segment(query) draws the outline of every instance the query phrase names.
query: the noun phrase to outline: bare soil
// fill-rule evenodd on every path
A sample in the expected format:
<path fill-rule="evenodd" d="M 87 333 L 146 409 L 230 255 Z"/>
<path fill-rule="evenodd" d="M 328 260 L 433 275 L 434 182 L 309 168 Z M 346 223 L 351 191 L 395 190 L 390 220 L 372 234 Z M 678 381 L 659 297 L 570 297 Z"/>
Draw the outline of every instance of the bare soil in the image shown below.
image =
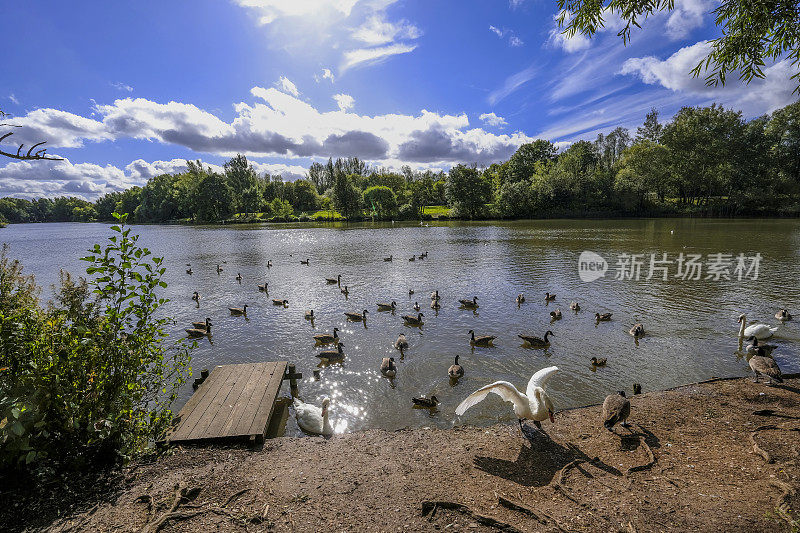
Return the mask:
<path fill-rule="evenodd" d="M 269 440 L 260 448 L 232 447 L 179 448 L 153 462 L 132 465 L 105 497 L 82 503 L 83 512 L 63 515 L 40 513 L 35 517 L 16 507 L 5 505 L 0 520 L 23 516 L 27 523 L 7 522 L 8 529 L 115 532 L 364 531 L 709 531 L 744 532 L 797 530 L 796 515 L 800 444 L 800 380 L 794 378 L 775 388 L 740 379 L 708 382 L 632 397 L 631 431 L 617 427 L 613 434 L 601 427 L 599 405 L 557 413 L 555 424 L 544 423 L 545 434 L 530 429 L 524 438 L 516 423 L 482 427 L 459 427 L 451 430 L 411 429 L 392 432 L 373 430 L 328 438 L 280 438 Z"/>

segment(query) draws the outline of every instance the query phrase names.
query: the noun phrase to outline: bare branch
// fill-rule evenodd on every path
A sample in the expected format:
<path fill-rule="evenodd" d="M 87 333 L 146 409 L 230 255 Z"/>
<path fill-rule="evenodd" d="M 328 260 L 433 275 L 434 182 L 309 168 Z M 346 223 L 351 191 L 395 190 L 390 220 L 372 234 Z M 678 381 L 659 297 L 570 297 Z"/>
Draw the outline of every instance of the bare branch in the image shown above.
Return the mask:
<path fill-rule="evenodd" d="M 22 149 L 26 145 L 20 144 L 16 154 L 7 152 L 0 149 L 0 156 L 3 156 L 19 160 L 47 160 L 60 161 L 64 159 L 62 158 L 51 156 L 46 153 L 46 149 L 41 149 L 35 152 L 34 149 L 46 143 L 45 141 L 34 144 L 26 153 L 22 153 Z M 13 131 L 0 136 L 0 144 L 4 140 L 13 135 Z"/>

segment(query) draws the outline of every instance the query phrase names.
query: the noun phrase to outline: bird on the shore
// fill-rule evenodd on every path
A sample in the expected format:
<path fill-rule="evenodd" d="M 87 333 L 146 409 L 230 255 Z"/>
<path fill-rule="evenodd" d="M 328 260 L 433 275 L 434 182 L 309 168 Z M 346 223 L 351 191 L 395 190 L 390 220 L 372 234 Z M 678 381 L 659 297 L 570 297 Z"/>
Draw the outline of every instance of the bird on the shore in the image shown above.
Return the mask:
<path fill-rule="evenodd" d="M 241 273 L 237 273 L 236 280 L 240 283 L 241 283 L 243 278 L 242 277 Z"/>
<path fill-rule="evenodd" d="M 377 303 L 378 311 L 394 311 L 396 308 L 396 303 L 397 302 L 393 301 L 390 303 Z"/>
<path fill-rule="evenodd" d="M 397 339 L 394 344 L 395 349 L 399 350 L 402 355 L 404 351 L 408 349 L 409 344 L 404 334 L 400 332 Z"/>
<path fill-rule="evenodd" d="M 206 327 L 200 328 L 195 327 L 193 328 L 189 328 L 185 329 L 186 333 L 187 333 L 188 337 L 193 338 L 202 337 L 208 335 L 210 336 L 211 332 L 211 325 L 209 322 Z"/>
<path fill-rule="evenodd" d="M 301 260 L 300 263 L 300 264 L 308 266 L 310 263 L 309 259 L 304 260 L 306 261 Z"/>
<path fill-rule="evenodd" d="M 313 320 L 315 319 L 314 310 L 312 309 L 305 311 L 304 318 L 307 320 Z"/>
<path fill-rule="evenodd" d="M 515 301 L 518 306 L 525 302 L 525 298 L 524 293 L 519 293 L 521 294 L 518 294 Z"/>
<path fill-rule="evenodd" d="M 545 301 L 551 301 L 555 300 L 556 296 L 555 294 L 552 294 L 548 292 L 546 292 L 545 299 Z"/>
<path fill-rule="evenodd" d="M 787 321 L 792 320 L 792 316 L 788 311 L 787 309 L 781 309 L 775 314 L 775 318 L 781 321 Z"/>
<path fill-rule="evenodd" d="M 332 334 L 318 334 L 313 336 L 314 339 L 317 345 L 323 345 L 327 344 L 338 343 L 339 341 L 338 333 L 339 329 L 334 326 Z"/>
<path fill-rule="evenodd" d="M 199 292 L 198 291 L 194 291 L 192 296 L 192 300 L 199 302 L 200 298 Z"/>
<path fill-rule="evenodd" d="M 448 375 L 451 379 L 455 380 L 459 379 L 464 376 L 464 371 L 463 367 L 459 363 L 459 357 L 457 354 L 454 359 L 454 364 L 449 367 L 448 371 Z"/>
<path fill-rule="evenodd" d="M 462 307 L 469 309 L 477 309 L 479 306 L 477 302 L 477 296 L 474 296 L 472 300 L 464 299 L 460 299 L 459 302 Z"/>
<path fill-rule="evenodd" d="M 559 308 L 555 310 L 550 312 L 551 319 L 554 320 L 560 320 L 562 317 L 562 313 Z"/>
<path fill-rule="evenodd" d="M 756 336 L 750 336 L 747 340 L 751 342 L 751 344 L 748 344 L 745 348 L 745 353 L 753 355 L 770 355 L 778 345 L 768 344 L 760 344 Z"/>
<path fill-rule="evenodd" d="M 287 307 L 289 302 L 286 300 L 276 299 L 272 299 L 272 301 L 273 305 Z"/>
<path fill-rule="evenodd" d="M 394 362 L 394 357 L 383 357 L 380 369 L 381 373 L 384 377 L 393 378 L 396 376 L 397 368 Z"/>
<path fill-rule="evenodd" d="M 344 313 L 346 316 L 348 320 L 355 321 L 364 321 L 366 320 L 366 316 L 368 312 L 365 308 L 362 313 L 346 312 Z"/>
<path fill-rule="evenodd" d="M 344 345 L 343 343 L 339 342 L 335 350 L 325 350 L 317 353 L 316 356 L 323 361 L 341 361 L 344 357 L 343 349 Z"/>
<path fill-rule="evenodd" d="M 220 274 L 223 270 L 219 264 L 218 264 L 216 268 L 217 273 Z"/>
<path fill-rule="evenodd" d="M 248 305 L 246 304 L 241 308 L 229 308 L 230 314 L 236 316 L 246 315 L 247 313 L 247 309 Z"/>
<path fill-rule="evenodd" d="M 592 366 L 597 367 L 605 366 L 607 363 L 607 358 L 602 358 L 592 357 L 590 361 L 591 361 Z"/>
<path fill-rule="evenodd" d="M 329 436 L 333 434 L 333 429 L 330 423 L 328 413 L 330 402 L 330 398 L 326 397 L 322 400 L 321 408 L 311 404 L 305 403 L 295 397 L 293 404 L 298 425 L 301 429 L 307 433 L 318 435 Z"/>
<path fill-rule="evenodd" d="M 541 422 L 549 417 L 550 421 L 554 423 L 553 411 L 554 407 L 544 388 L 548 380 L 558 371 L 558 367 L 552 366 L 537 371 L 529 380 L 525 394 L 519 391 L 512 383 L 505 381 L 498 381 L 483 387 L 472 393 L 459 404 L 455 411 L 457 415 L 461 416 L 471 407 L 485 399 L 489 393 L 494 393 L 500 396 L 504 401 L 512 403 L 521 429 L 523 419 L 532 420 L 537 428 L 541 429 Z"/>
<path fill-rule="evenodd" d="M 268 282 L 266 282 L 262 285 L 259 285 L 257 286 L 259 291 L 264 292 L 268 292 Z"/>
<path fill-rule="evenodd" d="M 629 334 L 634 337 L 637 338 L 643 337 L 645 333 L 643 325 L 641 323 L 637 323 L 629 330 Z"/>
<path fill-rule="evenodd" d="M 477 346 L 486 347 L 492 345 L 494 339 L 498 337 L 489 335 L 477 336 L 475 335 L 474 330 L 470 330 L 467 332 L 471 335 L 470 344 L 473 346 Z"/>
<path fill-rule="evenodd" d="M 549 336 L 554 335 L 552 331 L 548 330 L 545 334 L 543 339 L 537 336 L 519 334 L 518 337 L 522 339 L 532 347 L 545 347 L 550 346 Z"/>
<path fill-rule="evenodd" d="M 573 301 L 572 303 L 571 301 L 569 308 L 571 309 L 569 310 L 576 311 L 574 312 L 580 311 L 580 306 L 577 302 Z"/>
<path fill-rule="evenodd" d="M 430 298 L 432 301 L 436 301 L 440 300 L 439 292 L 438 289 L 431 293 Z"/>
<path fill-rule="evenodd" d="M 418 302 L 415 302 L 413 309 L 418 312 L 420 311 L 420 306 Z"/>
<path fill-rule="evenodd" d="M 341 280 L 341 274 L 339 274 L 338 273 L 337 278 L 326 278 L 325 280 L 327 284 L 340 284 Z"/>
<path fill-rule="evenodd" d="M 602 408 L 602 413 L 603 425 L 607 430 L 612 431 L 614 426 L 618 423 L 625 428 L 629 427 L 627 420 L 630 414 L 630 402 L 627 398 L 624 391 L 618 391 L 617 393 L 608 395 L 605 399 Z"/>
<path fill-rule="evenodd" d="M 199 322 L 193 322 L 192 324 L 193 328 L 198 329 L 209 329 L 212 324 L 210 321 L 210 318 L 206 317 L 205 321 Z"/>
<path fill-rule="evenodd" d="M 632 387 L 633 389 L 633 394 L 636 395 L 641 394 L 642 392 L 642 388 L 641 384 L 637 383 L 634 383 Z"/>
<path fill-rule="evenodd" d="M 385 262 L 389 262 L 393 261 L 393 256 L 391 255 L 388 257 L 383 258 L 384 263 Z"/>
<path fill-rule="evenodd" d="M 758 323 L 747 326 L 747 320 L 745 314 L 741 314 L 736 321 L 740 323 L 739 339 L 742 340 L 751 336 L 755 336 L 760 340 L 766 339 L 772 336 L 778 329 L 778 327 L 771 327 L 765 324 Z"/>
<path fill-rule="evenodd" d="M 429 398 L 423 396 L 419 397 L 413 397 L 412 400 L 415 406 L 431 409 L 435 408 L 439 402 L 435 395 L 433 395 Z"/>
<path fill-rule="evenodd" d="M 424 323 L 422 319 L 424 315 L 423 313 L 418 313 L 416 317 L 412 315 L 405 315 L 401 317 L 407 325 L 418 326 L 422 326 Z"/>
<path fill-rule="evenodd" d="M 773 358 L 760 355 L 755 355 L 750 358 L 749 363 L 750 368 L 753 370 L 755 377 L 753 381 L 758 384 L 759 380 L 759 376 L 763 375 L 769 378 L 768 384 L 772 384 L 774 380 L 779 383 L 783 382 L 780 368 Z"/>
<path fill-rule="evenodd" d="M 595 313 L 595 317 L 597 322 L 602 321 L 610 321 L 612 316 L 612 313 L 605 313 L 601 314 L 599 313 Z"/>

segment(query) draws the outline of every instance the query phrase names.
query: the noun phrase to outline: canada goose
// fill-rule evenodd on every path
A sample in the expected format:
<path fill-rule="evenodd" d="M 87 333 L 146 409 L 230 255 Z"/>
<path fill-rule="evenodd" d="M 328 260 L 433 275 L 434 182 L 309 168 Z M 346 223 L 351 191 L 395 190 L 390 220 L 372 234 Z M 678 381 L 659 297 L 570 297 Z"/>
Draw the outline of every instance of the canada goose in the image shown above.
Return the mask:
<path fill-rule="evenodd" d="M 305 403 L 294 397 L 293 404 L 298 426 L 305 432 L 310 434 L 326 436 L 332 435 L 334 431 L 329 419 L 329 412 L 330 399 L 326 396 L 322 401 L 321 408 L 314 405 Z"/>
<path fill-rule="evenodd" d="M 216 268 L 217 273 L 220 274 L 223 270 L 219 264 L 218 264 Z"/>
<path fill-rule="evenodd" d="M 209 335 L 210 337 L 211 331 L 211 324 L 209 323 L 207 327 L 201 328 L 191 328 L 185 329 L 185 330 L 189 338 L 195 338 L 204 336 Z"/>
<path fill-rule="evenodd" d="M 345 312 L 346 317 L 350 320 L 355 321 L 362 321 L 366 320 L 366 316 L 368 312 L 366 309 L 361 313 Z"/>
<path fill-rule="evenodd" d="M 410 296 L 414 294 L 414 290 L 413 289 L 409 289 L 408 294 Z"/>
<path fill-rule="evenodd" d="M 262 285 L 258 285 L 258 290 L 262 292 L 268 292 L 268 282 L 264 282 L 266 283 Z"/>
<path fill-rule="evenodd" d="M 556 295 L 555 294 L 551 294 L 548 292 L 546 292 L 545 301 L 553 301 L 556 297 Z"/>
<path fill-rule="evenodd" d="M 333 334 L 322 334 L 314 335 L 313 337 L 318 345 L 330 344 L 339 342 L 339 338 L 337 332 L 340 330 L 334 326 L 333 330 Z"/>
<path fill-rule="evenodd" d="M 642 393 L 642 388 L 641 384 L 637 383 L 634 383 L 633 386 L 633 391 L 634 395 L 637 395 Z"/>
<path fill-rule="evenodd" d="M 333 350 L 325 350 L 317 353 L 316 356 L 324 361 L 338 361 L 344 358 L 343 348 L 344 344 L 339 342 L 337 345 L 337 349 Z"/>
<path fill-rule="evenodd" d="M 454 360 L 454 364 L 449 367 L 448 372 L 448 376 L 452 379 L 459 379 L 464 376 L 464 371 L 463 367 L 459 363 L 459 357 L 460 356 L 456 355 Z"/>
<path fill-rule="evenodd" d="M 398 349 L 401 353 L 408 349 L 409 344 L 404 334 L 400 333 L 394 345 L 395 349 Z"/>
<path fill-rule="evenodd" d="M 272 261 L 270 260 L 268 260 L 266 267 L 269 269 L 272 265 Z"/>
<path fill-rule="evenodd" d="M 329 284 L 340 284 L 341 280 L 341 274 L 340 274 L 336 276 L 338 277 L 336 278 L 326 278 L 326 283 Z"/>
<path fill-rule="evenodd" d="M 642 337 L 645 333 L 643 325 L 639 323 L 637 323 L 630 329 L 629 334 L 636 338 Z"/>
<path fill-rule="evenodd" d="M 348 286 L 344 286 L 344 288 L 340 289 L 340 292 L 345 295 L 349 295 L 349 291 Z"/>
<path fill-rule="evenodd" d="M 546 347 L 550 345 L 549 336 L 554 335 L 553 332 L 548 330 L 545 334 L 543 338 L 535 336 L 525 335 L 519 334 L 518 336 L 526 342 L 533 347 Z"/>
<path fill-rule="evenodd" d="M 777 331 L 778 327 L 771 327 L 765 324 L 751 324 L 750 326 L 746 326 L 747 321 L 745 315 L 741 314 L 737 320 L 741 325 L 739 334 L 739 338 L 742 339 L 752 336 L 756 336 L 759 340 L 763 340 L 769 338 Z"/>
<path fill-rule="evenodd" d="M 599 314 L 601 313 L 596 313 L 595 315 L 596 321 L 610 321 L 612 316 L 612 313 L 607 313 Z"/>
<path fill-rule="evenodd" d="M 314 320 L 315 318 L 314 312 L 312 308 L 311 310 L 306 311 L 304 316 L 306 320 Z"/>
<path fill-rule="evenodd" d="M 200 296 L 198 292 L 196 291 L 195 290 L 192 297 L 192 301 L 193 300 L 197 302 L 200 300 Z"/>
<path fill-rule="evenodd" d="M 273 305 L 280 306 L 284 306 L 284 307 L 288 306 L 288 300 L 272 299 L 272 301 Z"/>
<path fill-rule="evenodd" d="M 186 273 L 190 275 L 194 274 L 193 273 L 192 269 L 190 268 L 186 270 Z"/>
<path fill-rule="evenodd" d="M 778 345 L 768 344 L 760 344 L 758 340 L 755 336 L 750 336 L 747 340 L 752 343 L 748 345 L 745 348 L 746 353 L 753 355 L 770 355 Z"/>
<path fill-rule="evenodd" d="M 600 367 L 601 366 L 605 366 L 607 363 L 607 358 L 601 358 L 593 357 L 592 356 L 591 361 L 592 366 Z"/>
<path fill-rule="evenodd" d="M 426 259 L 428 256 L 428 252 L 426 251 L 424 253 L 423 251 L 422 257 L 423 255 Z"/>
<path fill-rule="evenodd" d="M 749 359 L 749 365 L 755 374 L 755 378 L 753 381 L 757 383 L 759 382 L 759 375 L 763 375 L 769 378 L 769 384 L 772 384 L 773 380 L 782 383 L 781 371 L 777 363 L 770 357 L 755 355 Z"/>
<path fill-rule="evenodd" d="M 417 406 L 432 409 L 436 407 L 439 402 L 435 395 L 433 395 L 429 398 L 423 397 L 413 397 L 412 401 L 416 407 Z"/>
<path fill-rule="evenodd" d="M 415 302 L 413 309 L 418 312 L 420 311 L 420 306 L 418 302 Z"/>
<path fill-rule="evenodd" d="M 571 302 L 569 307 L 570 309 L 576 312 L 580 310 L 580 305 L 576 302 L 572 301 L 574 302 Z"/>
<path fill-rule="evenodd" d="M 437 310 L 441 308 L 441 306 L 438 300 L 432 300 L 430 305 L 431 309 Z"/>
<path fill-rule="evenodd" d="M 390 303 L 377 303 L 378 311 L 394 311 L 396 308 L 396 303 L 397 302 L 393 301 Z"/>
<path fill-rule="evenodd" d="M 550 312 L 550 315 L 553 320 L 558 320 L 562 318 L 562 313 L 559 308 L 555 310 Z"/>
<path fill-rule="evenodd" d="M 460 299 L 459 302 L 463 308 L 476 309 L 479 307 L 477 303 L 477 296 L 474 296 L 472 300 L 464 299 Z"/>
<path fill-rule="evenodd" d="M 775 314 L 775 318 L 781 321 L 785 321 L 792 320 L 792 316 L 788 311 L 787 309 L 782 309 Z"/>
<path fill-rule="evenodd" d="M 410 262 L 414 262 L 416 259 L 416 258 L 413 254 L 409 259 Z"/>
<path fill-rule="evenodd" d="M 241 273 L 238 273 L 236 277 L 236 279 L 240 284 L 242 280 L 243 279 Z"/>
<path fill-rule="evenodd" d="M 306 261 L 301 260 L 300 263 L 301 264 L 306 265 L 308 266 L 310 262 L 309 259 L 304 260 Z"/>
<path fill-rule="evenodd" d="M 523 293 L 520 293 L 516 298 L 516 303 L 518 306 L 525 302 L 525 297 Z"/>
<path fill-rule="evenodd" d="M 430 296 L 430 299 L 436 301 L 440 300 L 439 292 L 440 291 L 436 290 L 432 292 Z"/>
<path fill-rule="evenodd" d="M 605 399 L 603 405 L 602 410 L 603 426 L 610 431 L 613 431 L 613 426 L 619 422 L 622 427 L 627 428 L 629 427 L 627 420 L 630 414 L 630 401 L 627 399 L 624 391 L 618 391 L 617 393 L 608 395 Z"/>
<path fill-rule="evenodd" d="M 492 344 L 493 340 L 497 338 L 496 336 L 476 336 L 473 329 L 468 332 L 471 336 L 470 344 L 474 346 L 488 346 Z"/>
<path fill-rule="evenodd" d="M 193 322 L 192 324 L 194 329 L 209 329 L 209 327 L 213 324 L 210 322 L 210 318 L 206 318 L 205 321 L 201 322 Z"/>
<path fill-rule="evenodd" d="M 246 303 L 242 308 L 229 308 L 230 314 L 236 316 L 242 315 L 246 315 L 246 311 L 248 306 Z"/>
<path fill-rule="evenodd" d="M 423 255 L 419 255 L 418 258 L 420 260 L 422 260 L 426 257 Z"/>
<path fill-rule="evenodd" d="M 383 258 L 383 261 L 386 262 L 391 262 L 393 260 L 393 256 L 391 255 L 388 257 Z"/>
<path fill-rule="evenodd" d="M 380 369 L 381 373 L 384 377 L 394 378 L 396 375 L 397 368 L 394 362 L 394 357 L 383 357 Z"/>
<path fill-rule="evenodd" d="M 422 322 L 423 313 L 418 313 L 416 317 L 412 315 L 404 315 L 402 318 L 406 324 L 414 326 L 420 326 L 424 324 L 423 320 Z"/>

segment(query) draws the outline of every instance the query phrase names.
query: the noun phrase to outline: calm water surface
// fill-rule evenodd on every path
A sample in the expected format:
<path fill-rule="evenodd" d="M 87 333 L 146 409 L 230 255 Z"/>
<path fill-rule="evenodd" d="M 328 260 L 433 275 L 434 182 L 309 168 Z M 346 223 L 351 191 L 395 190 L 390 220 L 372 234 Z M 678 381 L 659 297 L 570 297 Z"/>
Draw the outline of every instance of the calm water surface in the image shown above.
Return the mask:
<path fill-rule="evenodd" d="M 800 220 L 723 220 L 659 219 L 651 220 L 551 221 L 406 225 L 184 227 L 180 226 L 137 226 L 141 243 L 166 259 L 169 303 L 164 310 L 175 319 L 175 336 L 191 323 L 209 316 L 214 324 L 212 342 L 202 338 L 191 365 L 195 370 L 220 364 L 275 360 L 293 361 L 306 378 L 300 383 L 300 397 L 317 404 L 325 394 L 333 398 L 332 416 L 339 431 L 416 426 L 448 427 L 460 422 L 479 424 L 513 419 L 513 412 L 496 396 L 471 409 L 459 422 L 452 411 L 470 391 L 498 379 L 509 380 L 523 390 L 529 378 L 538 369 L 555 363 L 561 370 L 548 387 L 558 409 L 599 402 L 607 393 L 641 383 L 645 390 L 661 389 L 717 376 L 745 375 L 750 368 L 737 352 L 738 313 L 775 325 L 774 312 L 783 306 L 800 316 Z M 110 233 L 104 224 L 9 225 L 0 235 L 49 296 L 60 269 L 81 274 L 85 267 L 78 259 L 93 243 L 103 243 Z M 674 260 L 681 254 L 762 254 L 758 280 L 692 281 L 673 278 L 678 266 L 671 265 L 670 280 L 646 280 L 651 252 Z M 318 364 L 312 336 L 337 326 L 347 354 L 343 364 L 323 368 L 318 382 L 311 377 Z M 776 358 L 784 372 L 798 372 L 799 322 L 790 322 L 778 332 Z M 578 278 L 578 255 L 586 249 L 602 254 L 612 266 L 605 278 L 588 283 Z M 613 279 L 618 254 L 646 254 L 640 281 Z M 555 335 L 549 350 L 523 348 L 518 332 L 542 336 L 549 328 Z M 442 403 L 437 413 L 411 408 L 411 396 L 435 394 Z M 494 348 L 470 348 L 467 331 L 472 329 L 479 335 L 498 335 Z M 384 356 L 395 356 L 399 369 L 393 382 L 381 377 L 378 366 Z M 411 313 L 417 301 L 425 315 L 423 328 L 404 327 L 401 315 Z M 456 354 L 467 374 L 457 385 L 451 387 L 446 372 Z M 404 331 L 411 345 L 402 362 L 391 344 Z M 351 292 L 346 300 L 335 285 L 326 285 L 324 279 L 339 274 Z M 635 322 L 643 323 L 648 334 L 637 345 L 627 332 Z M 458 308 L 458 299 L 478 296 L 480 307 L 476 313 Z M 369 310 L 366 324 L 347 322 L 343 312 Z M 248 319 L 230 316 L 227 307 L 248 304 Z M 397 313 L 378 313 L 375 303 L 396 300 Z M 438 314 L 430 308 L 429 293 L 438 288 L 442 299 Z M 594 371 L 589 363 L 591 356 L 608 357 L 608 366 Z M 594 312 L 613 312 L 613 322 L 595 324 Z M 561 308 L 565 318 L 551 324 L 549 312 Z M 188 383 L 181 392 L 178 408 L 193 392 Z M 568 310 L 571 299 L 579 301 L 583 310 L 576 314 Z M 318 317 L 312 325 L 302 315 L 312 307 Z M 408 256 L 428 251 L 428 259 L 408 262 Z M 288 308 L 272 306 L 271 298 L 288 299 Z M 528 300 L 519 309 L 513 300 L 522 291 Z M 190 296 L 195 289 L 203 296 L 197 309 Z M 545 291 L 557 294 L 555 302 L 544 304 Z M 300 433 L 291 418 L 286 434 Z M 256 289 L 268 280 L 269 297 Z M 189 262 L 195 274 L 184 273 Z M 392 253 L 394 262 L 381 260 Z M 215 273 L 219 262 L 225 271 Z"/>

